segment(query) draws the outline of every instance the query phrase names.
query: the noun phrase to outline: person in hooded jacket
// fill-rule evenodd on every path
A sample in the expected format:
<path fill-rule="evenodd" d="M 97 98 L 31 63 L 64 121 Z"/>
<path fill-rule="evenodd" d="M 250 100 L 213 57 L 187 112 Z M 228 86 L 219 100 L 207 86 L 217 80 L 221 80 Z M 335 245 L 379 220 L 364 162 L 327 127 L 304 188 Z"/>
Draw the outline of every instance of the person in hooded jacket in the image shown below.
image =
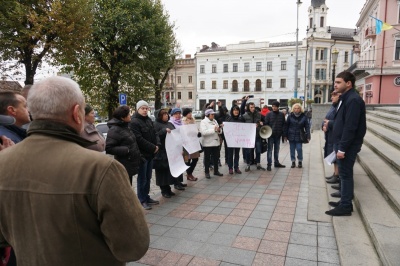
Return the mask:
<path fill-rule="evenodd" d="M 141 161 L 141 157 L 135 136 L 129 128 L 128 126 L 131 119 L 130 112 L 130 108 L 127 106 L 119 106 L 113 113 L 113 118 L 109 120 L 107 124 L 109 128 L 106 141 L 106 147 L 105 149 L 107 154 L 114 155 L 114 158 L 118 161 L 124 166 L 128 173 L 130 182 L 132 184 L 133 175 L 136 175 L 138 172 L 139 165 Z"/>
<path fill-rule="evenodd" d="M 300 104 L 297 103 L 292 106 L 292 112 L 288 117 L 286 123 L 286 128 L 285 126 L 286 133 L 284 134 L 285 138 L 289 141 L 290 147 L 290 154 L 292 163 L 291 168 L 296 167 L 296 162 L 295 151 L 297 151 L 298 168 L 302 168 L 303 154 L 302 147 L 303 143 L 300 136 L 300 131 L 305 130 L 306 134 L 308 140 L 310 140 L 310 126 L 307 118 L 304 114 L 303 110 Z"/>
<path fill-rule="evenodd" d="M 229 174 L 233 174 L 235 170 L 235 173 L 240 174 L 242 173 L 240 169 L 239 168 L 239 158 L 240 148 L 227 148 L 228 152 L 228 160 Z M 240 123 L 244 123 L 245 121 L 241 115 L 240 114 L 240 107 L 235 105 L 231 108 L 230 112 L 230 116 L 228 116 L 226 121 L 229 122 Z"/>
<path fill-rule="evenodd" d="M 159 138 L 160 142 L 160 148 L 154 159 L 153 167 L 155 170 L 156 181 L 156 185 L 160 187 L 162 196 L 166 198 L 171 198 L 171 196 L 175 196 L 175 193 L 171 191 L 170 185 L 172 185 L 175 183 L 174 178 L 170 172 L 167 154 L 165 145 L 166 135 L 176 128 L 168 121 L 169 117 L 168 113 L 165 109 L 161 109 L 154 112 L 156 119 L 154 122 L 154 128 Z"/>
<path fill-rule="evenodd" d="M 227 121 L 227 120 L 229 117 L 229 112 L 226 106 L 222 105 L 219 109 L 219 113 L 217 118 L 216 119 L 218 123 L 219 124 L 223 124 L 223 122 Z M 222 145 L 224 145 L 225 157 L 225 164 L 228 164 L 228 149 L 224 134 L 223 132 L 220 136 L 222 140 L 221 143 L 219 151 L 221 152 Z M 221 166 L 221 162 L 219 160 L 219 166 Z"/>

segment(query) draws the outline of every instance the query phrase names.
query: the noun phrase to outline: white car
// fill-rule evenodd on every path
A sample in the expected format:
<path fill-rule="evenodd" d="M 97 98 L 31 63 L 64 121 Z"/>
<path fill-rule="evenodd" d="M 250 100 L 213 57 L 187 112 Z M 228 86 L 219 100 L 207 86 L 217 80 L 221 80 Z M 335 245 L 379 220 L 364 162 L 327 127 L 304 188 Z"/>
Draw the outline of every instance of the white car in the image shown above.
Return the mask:
<path fill-rule="evenodd" d="M 103 134 L 103 135 L 106 140 L 107 136 L 107 132 L 108 134 L 109 127 L 108 127 L 106 122 L 101 122 L 103 123 L 97 123 L 95 126 L 98 131 Z"/>

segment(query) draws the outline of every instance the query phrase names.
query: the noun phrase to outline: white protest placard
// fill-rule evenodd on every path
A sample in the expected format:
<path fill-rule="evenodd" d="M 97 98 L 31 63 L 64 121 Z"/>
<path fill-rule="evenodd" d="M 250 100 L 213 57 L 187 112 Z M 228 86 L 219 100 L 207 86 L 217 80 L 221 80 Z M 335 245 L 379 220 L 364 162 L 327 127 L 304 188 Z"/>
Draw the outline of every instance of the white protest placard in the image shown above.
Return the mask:
<path fill-rule="evenodd" d="M 255 148 L 256 132 L 256 123 L 240 123 L 228 122 L 224 122 L 223 130 L 226 142 L 228 147 L 233 148 Z"/>
<path fill-rule="evenodd" d="M 324 160 L 328 165 L 332 165 L 335 161 L 336 163 L 336 153 L 334 150 L 333 152 L 324 158 Z"/>
<path fill-rule="evenodd" d="M 180 134 L 181 134 L 182 142 L 183 146 L 189 154 L 192 154 L 200 150 L 201 150 L 199 139 L 197 136 L 198 134 L 198 130 L 197 125 L 193 124 L 188 124 L 190 125 L 184 125 L 179 128 Z"/>
<path fill-rule="evenodd" d="M 171 133 L 167 133 L 166 138 L 165 145 L 167 153 L 168 161 L 171 174 L 173 177 L 177 177 L 183 173 L 189 166 L 186 165 L 184 161 L 182 153 L 183 151 L 182 140 L 181 135 L 179 131 L 179 129 L 176 129 L 171 131 Z"/>

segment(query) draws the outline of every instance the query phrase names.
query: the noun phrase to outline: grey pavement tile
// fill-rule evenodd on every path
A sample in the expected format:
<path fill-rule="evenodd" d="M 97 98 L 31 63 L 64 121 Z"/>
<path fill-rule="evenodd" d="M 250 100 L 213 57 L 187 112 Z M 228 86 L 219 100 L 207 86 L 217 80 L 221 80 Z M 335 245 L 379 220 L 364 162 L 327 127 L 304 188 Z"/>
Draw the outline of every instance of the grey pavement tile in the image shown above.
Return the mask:
<path fill-rule="evenodd" d="M 340 266 L 340 264 L 327 263 L 323 262 L 318 262 L 318 266 Z"/>
<path fill-rule="evenodd" d="M 167 237 L 163 236 L 160 236 L 160 237 L 150 244 L 150 248 L 159 249 L 164 250 L 171 251 L 178 242 L 176 238 Z"/>
<path fill-rule="evenodd" d="M 324 236 L 318 235 L 318 247 L 332 249 L 337 249 L 337 245 L 336 240 L 334 237 Z"/>
<path fill-rule="evenodd" d="M 251 265 L 254 259 L 256 252 L 252 251 L 234 248 L 230 248 L 224 255 L 223 259 L 221 259 L 225 262 L 227 262 L 242 265 Z"/>
<path fill-rule="evenodd" d="M 209 243 L 205 243 L 200 249 L 198 252 L 198 254 L 200 257 L 209 258 L 216 260 L 222 260 L 225 254 L 229 251 L 230 247 L 229 247 L 225 245 L 224 246 L 216 244 Z"/>
<path fill-rule="evenodd" d="M 229 224 L 221 224 L 215 232 L 217 233 L 232 234 L 236 235 L 241 231 L 242 227 L 241 225 Z"/>
<path fill-rule="evenodd" d="M 318 235 L 324 236 L 335 237 L 334 231 L 333 227 L 331 223 L 318 223 Z"/>
<path fill-rule="evenodd" d="M 237 191 L 233 191 L 229 193 L 230 196 L 234 196 L 243 197 L 247 194 L 247 192 Z"/>
<path fill-rule="evenodd" d="M 164 215 L 160 215 L 151 213 L 147 213 L 146 216 L 146 218 L 147 222 L 152 223 L 152 224 L 157 222 L 158 221 L 162 218 L 164 217 Z"/>
<path fill-rule="evenodd" d="M 254 184 L 242 183 L 238 185 L 237 188 L 237 189 L 246 188 L 246 190 L 240 190 L 243 191 L 248 191 L 253 185 Z M 246 180 L 248 180 L 247 178 Z"/>
<path fill-rule="evenodd" d="M 275 210 L 275 206 L 267 205 L 257 205 L 254 210 L 254 211 L 258 211 L 273 212 Z"/>
<path fill-rule="evenodd" d="M 255 238 L 262 239 L 265 233 L 266 229 L 253 227 L 245 226 L 244 225 L 242 229 L 239 233 L 240 236 L 252 237 Z"/>
<path fill-rule="evenodd" d="M 269 221 L 269 219 L 262 219 L 249 217 L 246 222 L 245 225 L 246 226 L 261 228 L 266 229 L 268 225 Z"/>
<path fill-rule="evenodd" d="M 142 264 L 137 262 L 129 262 L 129 263 L 125 265 L 130 266 L 148 266 L 146 264 Z"/>
<path fill-rule="evenodd" d="M 190 233 L 185 236 L 186 240 L 200 242 L 207 242 L 208 238 L 214 233 L 212 231 L 198 230 L 192 230 Z"/>
<path fill-rule="evenodd" d="M 220 207 L 216 207 L 211 213 L 215 214 L 219 214 L 228 215 L 232 212 L 233 208 L 226 208 Z"/>
<path fill-rule="evenodd" d="M 299 208 L 303 208 L 307 209 L 308 207 L 308 203 L 306 202 L 297 202 L 296 207 Z"/>
<path fill-rule="evenodd" d="M 163 208 L 174 209 L 180 206 L 181 204 L 179 203 L 168 201 L 163 204 L 162 205 Z M 154 210 L 157 214 L 157 208 L 156 208 Z M 178 194 L 177 196 L 179 196 Z"/>
<path fill-rule="evenodd" d="M 290 238 L 289 243 L 303 245 L 311 246 L 316 247 L 317 245 L 317 236 L 313 234 L 304 234 L 300 233 L 292 232 L 290 236 Z"/>
<path fill-rule="evenodd" d="M 304 260 L 295 258 L 292 258 L 286 257 L 285 264 L 285 266 L 318 266 L 319 264 L 315 261 Z"/>
<path fill-rule="evenodd" d="M 315 224 L 296 223 L 295 223 L 294 223 L 292 228 L 292 232 L 308 234 L 312 234 L 317 235 L 317 225 Z"/>
<path fill-rule="evenodd" d="M 180 241 L 176 243 L 172 249 L 172 251 L 183 254 L 187 254 L 189 255 L 196 256 L 203 245 L 204 243 L 199 242 L 195 241 L 187 240 L 183 239 L 185 240 L 180 240 Z"/>
<path fill-rule="evenodd" d="M 159 225 L 155 224 L 153 225 L 149 228 L 150 234 L 154 235 L 158 235 L 160 236 L 162 235 L 170 229 L 171 229 L 171 226 Z"/>
<path fill-rule="evenodd" d="M 219 205 L 220 202 L 221 204 L 221 201 L 217 200 L 206 200 L 200 205 L 205 206 L 210 206 L 215 207 Z"/>
<path fill-rule="evenodd" d="M 222 195 L 226 196 L 230 194 L 232 192 L 228 191 L 223 191 L 219 190 L 215 192 L 212 194 L 218 195 Z"/>
<path fill-rule="evenodd" d="M 182 219 L 174 226 L 177 227 L 191 229 L 193 229 L 198 225 L 200 221 L 196 220 L 186 219 Z"/>
<path fill-rule="evenodd" d="M 196 193 L 196 194 L 201 192 L 203 189 L 195 187 L 186 187 L 185 192 L 185 193 L 187 192 Z"/>
<path fill-rule="evenodd" d="M 275 200 L 279 199 L 280 195 L 268 194 L 264 194 L 262 198 L 263 199 L 268 199 Z"/>
<path fill-rule="evenodd" d="M 319 247 L 318 250 L 318 261 L 321 262 L 325 262 L 335 264 L 340 264 L 340 262 L 338 252 L 339 251 L 328 248 L 323 248 Z"/>
<path fill-rule="evenodd" d="M 267 189 L 266 187 L 264 188 L 253 188 L 248 191 L 248 193 L 251 193 L 264 194 L 266 189 Z"/>
<path fill-rule="evenodd" d="M 176 238 L 180 238 L 181 239 L 186 238 L 186 234 L 187 235 L 192 231 L 191 229 L 183 228 L 174 227 L 172 228 L 166 232 L 163 236 Z"/>
<path fill-rule="evenodd" d="M 163 204 L 162 206 L 158 206 L 154 207 L 153 205 L 153 210 L 152 208 L 151 213 L 164 216 L 168 214 L 172 211 L 174 210 L 168 207 L 165 207 Z"/>
<path fill-rule="evenodd" d="M 212 206 L 205 206 L 201 205 L 197 207 L 192 211 L 198 212 L 202 212 L 209 213 L 216 207 Z"/>
<path fill-rule="evenodd" d="M 179 197 L 173 197 L 170 199 L 178 198 L 182 198 L 186 200 L 187 200 L 193 197 L 199 193 L 195 192 L 192 192 L 186 191 L 183 193 L 181 193 L 177 196 Z"/>
<path fill-rule="evenodd" d="M 226 202 L 222 201 L 218 206 L 218 207 L 229 208 L 234 208 L 239 204 L 236 202 Z"/>
<path fill-rule="evenodd" d="M 173 226 L 178 223 L 181 219 L 180 218 L 172 217 L 164 217 L 160 219 L 155 223 L 157 224 L 169 226 Z"/>
<path fill-rule="evenodd" d="M 316 262 L 317 260 L 317 247 L 308 246 L 293 244 L 289 244 L 288 247 L 287 253 L 287 257 L 289 257 L 307 260 L 314 261 Z"/>
<path fill-rule="evenodd" d="M 182 197 L 180 196 L 178 197 L 172 197 L 169 199 L 168 200 L 168 201 L 182 204 L 183 203 L 185 203 L 188 199 L 186 197 Z"/>
<path fill-rule="evenodd" d="M 222 223 L 207 221 L 200 221 L 196 227 L 194 229 L 198 230 L 202 230 L 209 231 L 213 232 L 217 230 L 221 224 Z"/>
<path fill-rule="evenodd" d="M 157 235 L 150 234 L 150 245 L 152 243 L 160 237 L 161 236 Z"/>
<path fill-rule="evenodd" d="M 255 218 L 268 220 L 272 217 L 273 213 L 272 212 L 255 210 L 251 213 L 250 218 Z"/>
<path fill-rule="evenodd" d="M 258 204 L 264 205 L 275 206 L 277 205 L 278 200 L 276 199 L 266 199 L 262 197 Z"/>
<path fill-rule="evenodd" d="M 232 186 L 227 186 L 225 185 L 221 187 L 218 191 L 229 191 L 230 192 L 234 190 L 236 188 Z"/>
<path fill-rule="evenodd" d="M 246 197 L 258 199 L 261 199 L 263 195 L 263 193 L 257 193 L 249 192 L 244 196 Z"/>
<path fill-rule="evenodd" d="M 235 264 L 226 262 L 222 262 L 218 265 L 221 266 L 237 266 L 240 264 Z"/>
<path fill-rule="evenodd" d="M 237 236 L 236 234 L 232 234 L 222 233 L 214 232 L 207 241 L 207 243 L 213 244 L 226 246 L 230 247 L 236 238 Z"/>

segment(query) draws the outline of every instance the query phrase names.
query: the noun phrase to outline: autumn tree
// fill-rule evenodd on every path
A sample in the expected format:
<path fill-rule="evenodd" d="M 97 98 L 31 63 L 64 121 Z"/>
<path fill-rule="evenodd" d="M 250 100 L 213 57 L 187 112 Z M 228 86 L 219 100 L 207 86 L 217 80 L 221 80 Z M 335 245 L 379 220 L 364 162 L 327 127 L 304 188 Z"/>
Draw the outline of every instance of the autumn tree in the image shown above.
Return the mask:
<path fill-rule="evenodd" d="M 55 64 L 62 61 L 67 62 L 76 57 L 76 54 L 82 50 L 82 46 L 89 36 L 92 19 L 90 0 L 8 0 L 2 2 L 0 6 L 0 58 L 4 61 L 17 62 L 11 67 L 18 68 L 22 63 L 25 68 L 26 75 L 25 80 L 25 84 L 33 84 L 37 69 L 45 58 Z"/>
<path fill-rule="evenodd" d="M 154 97 L 155 89 L 152 77 L 161 75 L 160 71 L 167 69 L 164 65 L 170 62 L 174 51 L 175 39 L 173 31 L 173 25 L 169 21 L 169 16 L 164 10 L 160 1 L 146 0 L 128 0 L 122 1 L 96 0 L 93 13 L 94 19 L 92 26 L 92 35 L 88 42 L 88 52 L 81 53 L 79 59 L 70 67 L 85 93 L 91 101 L 106 108 L 109 118 L 113 111 L 118 105 L 118 94 L 122 92 L 128 93 L 129 104 L 134 105 L 138 99 L 147 99 Z"/>

